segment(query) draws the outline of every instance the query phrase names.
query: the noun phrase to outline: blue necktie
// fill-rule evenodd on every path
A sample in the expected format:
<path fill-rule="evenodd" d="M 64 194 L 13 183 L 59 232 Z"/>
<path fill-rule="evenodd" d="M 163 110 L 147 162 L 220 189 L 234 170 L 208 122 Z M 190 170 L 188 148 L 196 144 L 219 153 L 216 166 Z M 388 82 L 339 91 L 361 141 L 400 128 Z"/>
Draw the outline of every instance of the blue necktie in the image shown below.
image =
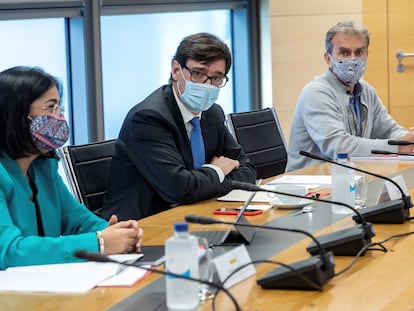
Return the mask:
<path fill-rule="evenodd" d="M 351 108 L 353 111 L 355 115 L 356 119 L 356 126 L 357 136 L 361 136 L 362 134 L 362 127 L 361 114 L 360 97 L 362 90 L 361 91 L 361 86 L 358 82 L 354 87 L 354 91 L 350 98 L 350 102 Z"/>
<path fill-rule="evenodd" d="M 195 169 L 197 169 L 202 166 L 205 162 L 205 152 L 202 134 L 200 124 L 200 118 L 198 117 L 194 117 L 190 122 L 193 127 L 193 128 L 190 135 L 190 141 L 193 157 L 193 165 Z"/>

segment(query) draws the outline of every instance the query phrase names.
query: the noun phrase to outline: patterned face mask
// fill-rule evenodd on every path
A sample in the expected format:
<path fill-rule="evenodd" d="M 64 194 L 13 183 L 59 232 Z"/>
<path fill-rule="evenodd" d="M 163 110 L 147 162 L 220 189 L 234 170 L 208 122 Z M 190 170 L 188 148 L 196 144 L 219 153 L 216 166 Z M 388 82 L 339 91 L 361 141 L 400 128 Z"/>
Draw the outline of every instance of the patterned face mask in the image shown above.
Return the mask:
<path fill-rule="evenodd" d="M 32 138 L 37 148 L 44 150 L 50 151 L 58 148 L 64 145 L 64 143 L 68 140 L 70 132 L 68 124 L 63 115 L 56 116 L 50 115 L 44 115 L 40 116 L 32 116 L 31 119 L 32 121 L 30 127 Z"/>
<path fill-rule="evenodd" d="M 335 75 L 341 80 L 346 83 L 350 83 L 355 84 L 361 79 L 366 69 L 366 58 L 357 58 L 340 60 L 336 60 L 330 55 L 331 60 L 333 65 L 332 70 Z"/>

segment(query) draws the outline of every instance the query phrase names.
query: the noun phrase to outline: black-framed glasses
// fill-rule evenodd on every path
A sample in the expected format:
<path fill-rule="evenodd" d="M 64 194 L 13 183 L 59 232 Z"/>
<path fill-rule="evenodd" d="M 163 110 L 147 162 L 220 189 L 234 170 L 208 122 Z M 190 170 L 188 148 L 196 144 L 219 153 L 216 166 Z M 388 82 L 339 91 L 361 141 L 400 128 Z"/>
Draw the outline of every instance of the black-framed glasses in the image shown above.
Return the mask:
<path fill-rule="evenodd" d="M 226 75 L 220 75 L 210 76 L 200 71 L 191 69 L 184 65 L 183 68 L 185 68 L 190 74 L 190 79 L 192 82 L 199 83 L 206 83 L 209 79 L 211 82 L 211 84 L 219 88 L 221 88 L 225 86 L 229 79 Z"/>

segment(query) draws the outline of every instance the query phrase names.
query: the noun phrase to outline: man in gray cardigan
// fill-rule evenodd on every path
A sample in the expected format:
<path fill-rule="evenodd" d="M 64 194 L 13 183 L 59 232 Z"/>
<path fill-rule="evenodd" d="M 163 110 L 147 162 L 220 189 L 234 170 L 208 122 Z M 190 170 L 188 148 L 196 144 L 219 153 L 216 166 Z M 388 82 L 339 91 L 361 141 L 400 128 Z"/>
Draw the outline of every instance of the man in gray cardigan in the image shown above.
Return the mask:
<path fill-rule="evenodd" d="M 335 158 L 338 152 L 345 152 L 352 156 L 369 156 L 374 149 L 395 152 L 413 152 L 413 146 L 388 146 L 388 139 L 398 139 L 414 141 L 414 127 L 408 130 L 401 126 L 388 114 L 375 89 L 361 78 L 365 71 L 370 37 L 366 27 L 357 25 L 352 21 L 345 21 L 334 26 L 327 32 L 325 41 L 326 49 L 324 56 L 326 62 L 329 66 L 324 75 L 316 77 L 305 86 L 298 100 L 291 130 L 288 152 L 288 161 L 286 171 L 294 170 L 318 163 L 318 161 L 300 155 L 298 151 L 302 150 L 331 158 Z"/>

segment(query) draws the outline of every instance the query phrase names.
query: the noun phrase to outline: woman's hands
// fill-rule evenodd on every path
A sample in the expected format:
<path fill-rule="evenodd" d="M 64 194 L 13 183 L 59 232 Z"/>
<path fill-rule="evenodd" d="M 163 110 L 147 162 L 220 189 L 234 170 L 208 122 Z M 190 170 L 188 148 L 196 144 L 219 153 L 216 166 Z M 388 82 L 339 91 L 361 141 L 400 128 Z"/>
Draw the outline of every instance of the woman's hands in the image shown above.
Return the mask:
<path fill-rule="evenodd" d="M 129 253 L 134 252 L 139 252 L 141 247 L 142 241 L 143 232 L 142 228 L 139 228 L 137 221 L 133 220 L 124 221 L 118 222 L 118 219 L 116 215 L 112 215 L 109 221 L 109 224 L 107 228 L 101 232 L 102 236 L 104 240 L 104 250 L 105 254 Z"/>

